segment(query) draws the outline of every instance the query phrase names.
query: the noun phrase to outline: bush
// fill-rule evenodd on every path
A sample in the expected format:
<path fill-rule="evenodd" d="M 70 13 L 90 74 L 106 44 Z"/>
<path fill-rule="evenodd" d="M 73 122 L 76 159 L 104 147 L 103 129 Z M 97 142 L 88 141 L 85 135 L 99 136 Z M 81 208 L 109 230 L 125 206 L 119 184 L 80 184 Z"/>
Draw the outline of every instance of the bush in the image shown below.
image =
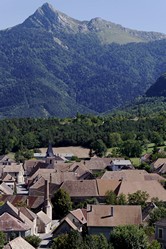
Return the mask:
<path fill-rule="evenodd" d="M 33 235 L 28 235 L 30 236 L 25 237 L 25 240 L 34 247 L 37 248 L 42 240 L 37 236 Z"/>
<path fill-rule="evenodd" d="M 143 229 L 133 225 L 129 225 L 125 226 L 120 226 L 115 228 L 111 233 L 110 241 L 111 241 L 115 249 L 120 249 L 124 248 L 133 249 L 147 249 L 148 247 L 148 238 L 145 233 Z"/>
<path fill-rule="evenodd" d="M 4 247 L 5 242 L 6 244 L 6 236 L 1 230 L 0 232 L 0 249 L 3 249 Z"/>

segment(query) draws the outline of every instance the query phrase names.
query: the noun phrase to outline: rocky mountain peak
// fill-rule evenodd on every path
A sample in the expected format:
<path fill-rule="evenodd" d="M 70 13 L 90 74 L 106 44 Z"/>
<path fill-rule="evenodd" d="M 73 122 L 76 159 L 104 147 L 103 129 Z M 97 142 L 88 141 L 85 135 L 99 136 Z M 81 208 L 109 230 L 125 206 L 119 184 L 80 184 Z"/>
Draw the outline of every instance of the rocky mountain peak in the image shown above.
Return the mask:
<path fill-rule="evenodd" d="M 34 14 L 34 15 L 38 16 L 39 15 L 52 18 L 54 19 L 55 18 L 59 15 L 60 15 L 60 11 L 59 13 L 51 4 L 47 3 L 44 4 L 40 7 L 38 8 Z"/>
<path fill-rule="evenodd" d="M 44 28 L 48 30 L 51 28 L 52 24 L 56 24 L 58 22 L 58 18 L 59 14 L 50 4 L 46 3 L 45 3 L 35 11 L 35 13 L 25 20 L 23 24 L 27 28 Z"/>
<path fill-rule="evenodd" d="M 80 21 L 70 17 L 63 13 L 57 10 L 48 3 L 44 3 L 41 7 L 37 9 L 35 13 L 25 20 L 21 27 L 30 28 L 44 29 L 45 31 L 52 32 L 57 38 L 57 34 L 68 33 L 68 34 L 85 33 L 83 34 L 94 32 L 101 42 L 105 44 L 109 44 L 113 42 L 121 44 L 132 42 L 144 42 L 158 40 L 166 38 L 166 35 L 152 32 L 143 32 L 129 29 L 125 28 L 120 25 L 105 20 L 99 17 L 94 18 L 89 21 Z"/>
<path fill-rule="evenodd" d="M 46 2 L 46 3 L 43 4 L 40 8 L 46 11 L 51 11 L 56 12 L 55 8 L 50 4 Z"/>
<path fill-rule="evenodd" d="M 46 3 L 36 10 L 36 12 L 27 19 L 25 21 L 23 24 L 25 26 L 31 28 L 43 28 L 47 30 L 48 31 L 53 31 L 51 32 L 58 31 L 69 32 L 74 33 L 79 31 L 80 27 L 81 25 L 82 27 L 82 22 L 76 20 L 57 10 L 48 3 Z"/>

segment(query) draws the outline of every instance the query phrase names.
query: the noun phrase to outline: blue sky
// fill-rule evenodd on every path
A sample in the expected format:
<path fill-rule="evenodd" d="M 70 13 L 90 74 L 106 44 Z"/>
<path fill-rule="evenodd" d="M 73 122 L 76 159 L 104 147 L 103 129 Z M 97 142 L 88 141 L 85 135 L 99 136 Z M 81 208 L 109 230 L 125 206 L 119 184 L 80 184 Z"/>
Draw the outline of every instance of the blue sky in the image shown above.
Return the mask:
<path fill-rule="evenodd" d="M 47 2 L 51 3 L 55 8 L 68 15 L 79 20 L 89 20 L 95 17 L 100 17 L 106 20 L 111 21 L 115 23 L 120 24 L 125 27 L 140 30 L 150 31 L 154 31 L 166 33 L 166 0 L 0 0 L 0 29 L 2 29 L 13 26 L 22 22 L 30 15 L 34 13 L 34 11 L 44 3 Z"/>

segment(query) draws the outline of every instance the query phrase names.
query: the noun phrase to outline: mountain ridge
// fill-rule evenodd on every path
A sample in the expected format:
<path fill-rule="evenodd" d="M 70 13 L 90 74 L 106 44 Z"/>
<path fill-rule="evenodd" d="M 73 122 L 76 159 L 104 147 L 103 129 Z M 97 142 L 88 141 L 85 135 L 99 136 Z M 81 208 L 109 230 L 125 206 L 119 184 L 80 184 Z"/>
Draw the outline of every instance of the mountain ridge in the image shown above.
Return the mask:
<path fill-rule="evenodd" d="M 0 64 L 0 117 L 49 116 L 57 116 L 61 117 L 70 116 L 74 116 L 77 112 L 84 113 L 92 113 L 97 114 L 113 110 L 114 108 L 121 107 L 125 103 L 144 93 L 160 74 L 165 71 L 166 45 L 166 39 L 148 42 L 130 43 L 127 42 L 128 37 L 123 36 L 124 32 L 117 36 L 113 34 L 106 37 L 100 37 L 100 32 L 94 30 L 90 28 L 86 32 L 79 28 L 82 22 L 78 21 L 65 15 L 65 26 L 62 18 L 56 21 L 61 12 L 55 10 L 49 5 L 45 4 L 21 24 L 6 30 L 0 31 L 0 53 L 1 57 Z M 98 27 L 98 23 L 103 27 L 103 20 L 99 18 L 95 18 L 90 21 L 83 22 L 84 26 Z M 111 42 L 120 39 L 118 44 Z M 128 44 L 120 44 L 124 41 Z"/>
<path fill-rule="evenodd" d="M 93 31 L 98 34 L 98 37 L 102 43 L 107 44 L 114 42 L 122 44 L 125 44 L 129 42 L 145 42 L 158 40 L 166 38 L 166 34 L 164 34 L 157 32 L 150 32 L 133 30 L 103 19 L 99 17 L 94 18 L 89 21 L 80 21 L 76 19 L 70 17 L 62 12 L 58 11 L 48 3 L 46 3 L 36 10 L 34 14 L 29 17 L 24 21 L 22 25 L 26 27 L 32 27 L 33 24 L 37 28 L 41 27 L 46 28 L 47 31 L 58 31 L 78 33 L 88 33 Z M 119 38 L 123 35 L 124 38 L 121 42 Z M 110 36 L 114 36 L 114 39 L 110 38 Z"/>

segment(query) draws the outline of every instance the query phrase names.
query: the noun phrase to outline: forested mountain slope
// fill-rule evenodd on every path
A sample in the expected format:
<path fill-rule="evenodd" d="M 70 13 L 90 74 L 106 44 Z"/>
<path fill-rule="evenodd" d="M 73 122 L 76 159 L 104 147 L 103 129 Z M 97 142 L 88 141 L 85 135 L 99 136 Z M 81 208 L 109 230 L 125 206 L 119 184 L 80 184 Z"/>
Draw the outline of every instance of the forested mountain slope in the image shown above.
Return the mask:
<path fill-rule="evenodd" d="M 146 96 L 151 97 L 162 97 L 160 96 L 166 97 L 166 73 L 164 73 L 164 74 L 160 76 L 154 84 L 150 87 L 146 93 Z"/>
<path fill-rule="evenodd" d="M 77 112 L 86 113 L 99 113 L 110 111 L 115 108 L 119 107 L 132 100 L 139 95 L 144 94 L 149 87 L 165 71 L 166 55 L 166 42 L 165 35 L 151 32 L 139 32 L 126 29 L 118 25 L 96 18 L 88 22 L 81 22 L 73 19 L 55 10 L 49 4 L 45 4 L 40 8 L 23 23 L 12 28 L 0 31 L 0 113 L 1 117 L 26 116 L 51 116 L 55 115 L 60 117 L 69 116 L 74 116 Z"/>

